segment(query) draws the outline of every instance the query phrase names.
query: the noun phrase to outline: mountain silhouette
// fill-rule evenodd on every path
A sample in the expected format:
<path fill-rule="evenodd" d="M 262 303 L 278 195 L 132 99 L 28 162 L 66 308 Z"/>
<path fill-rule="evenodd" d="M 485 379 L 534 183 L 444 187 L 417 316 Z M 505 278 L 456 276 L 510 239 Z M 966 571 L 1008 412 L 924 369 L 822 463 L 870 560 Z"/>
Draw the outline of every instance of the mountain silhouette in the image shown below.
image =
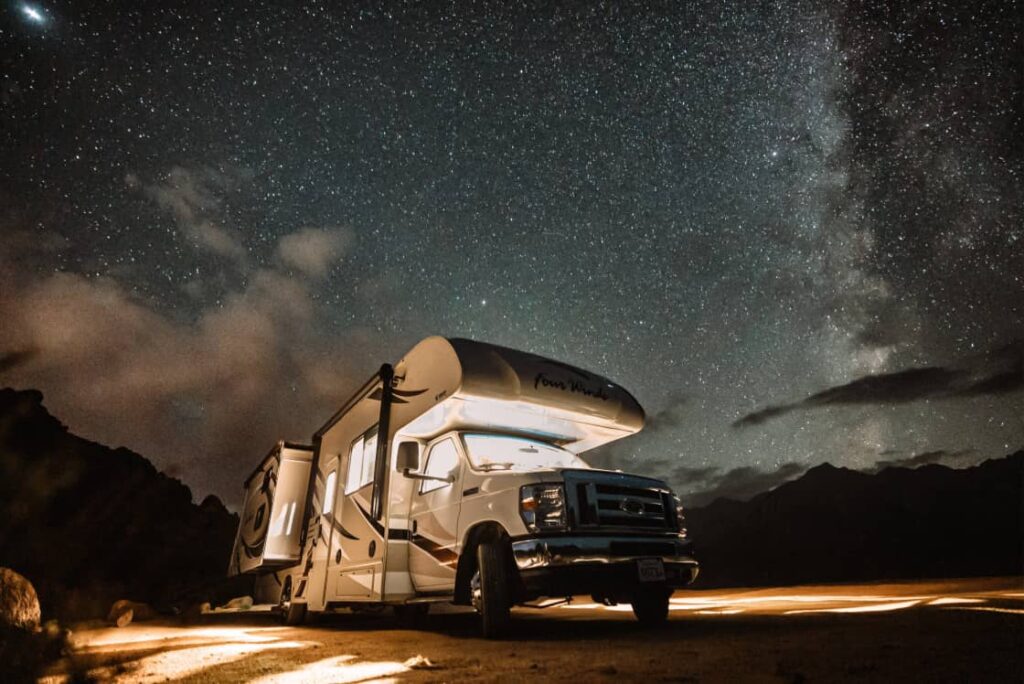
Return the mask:
<path fill-rule="evenodd" d="M 1002 458 L 989 460 L 971 468 L 955 469 L 933 464 L 914 469 L 892 467 L 873 474 L 822 464 L 807 471 L 803 476 L 744 502 L 722 499 L 687 512 L 687 522 L 702 568 L 697 587 L 790 585 L 808 583 L 1024 574 L 1024 450 Z"/>
<path fill-rule="evenodd" d="M 208 497 L 197 506 L 187 486 L 161 473 L 145 458 L 125 448 L 112 449 L 73 435 L 43 407 L 41 392 L 0 389 L 0 566 L 7 566 L 28 577 L 37 589 L 45 616 L 70 618 L 103 616 L 113 601 L 122 598 L 146 602 L 166 610 L 195 600 L 220 600 L 225 595 L 244 588 L 227 586 L 223 580 L 237 524 L 237 516 L 228 512 L 216 497 Z"/>

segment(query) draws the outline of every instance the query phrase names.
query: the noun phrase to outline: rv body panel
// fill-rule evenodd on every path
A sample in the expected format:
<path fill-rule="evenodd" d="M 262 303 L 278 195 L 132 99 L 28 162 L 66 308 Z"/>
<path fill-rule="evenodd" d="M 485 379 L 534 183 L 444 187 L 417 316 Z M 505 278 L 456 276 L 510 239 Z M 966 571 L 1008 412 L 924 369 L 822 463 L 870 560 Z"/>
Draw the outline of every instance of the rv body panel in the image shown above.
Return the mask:
<path fill-rule="evenodd" d="M 304 579 L 298 583 L 304 589 L 294 597 L 314 610 L 323 610 L 332 600 L 364 601 L 379 600 L 384 538 L 370 518 L 374 493 L 381 485 L 375 478 L 375 456 L 379 435 L 377 431 L 381 414 L 382 382 L 377 378 L 365 385 L 349 403 L 345 411 L 335 415 L 328 427 L 317 434 L 317 480 L 323 492 L 310 512 L 310 530 L 316 533 L 307 544 L 308 561 Z"/>
<path fill-rule="evenodd" d="M 268 454 L 245 482 L 245 494 L 239 526 L 229 566 L 229 575 L 259 572 L 295 565 L 301 558 L 302 525 L 313 458 L 312 447 L 280 441 Z"/>
<path fill-rule="evenodd" d="M 469 468 L 463 490 L 471 493 L 462 497 L 462 513 L 459 535 L 461 540 L 465 540 L 470 528 L 482 522 L 491 521 L 498 522 L 511 537 L 527 534 L 528 531 L 519 513 L 520 488 L 527 485 L 555 480 L 559 477 L 556 471 L 526 472 L 479 472 Z"/>
<path fill-rule="evenodd" d="M 579 453 L 635 433 L 643 427 L 645 413 L 629 392 L 603 377 L 572 366 L 524 352 L 469 340 L 431 337 L 418 344 L 396 366 L 396 393 L 427 388 L 434 402 L 406 407 L 420 411 L 402 421 L 404 436 L 429 439 L 455 429 L 489 430 L 530 436 L 557 444 L 568 451 Z M 401 380 L 403 373 L 417 374 L 415 386 Z"/>
<path fill-rule="evenodd" d="M 394 478 L 396 435 L 409 421 L 418 417 L 456 390 L 461 379 L 461 370 L 454 352 L 444 339 L 435 337 L 424 341 L 397 366 L 391 389 L 390 408 L 387 420 L 383 420 L 381 402 L 386 393 L 380 380 L 369 385 L 361 397 L 351 402 L 318 431 L 318 462 L 324 465 L 319 473 L 326 480 L 334 458 L 336 504 L 332 516 L 321 516 L 324 531 L 312 556 L 311 578 L 305 599 L 314 610 L 329 603 L 396 601 L 412 595 L 413 590 L 408 571 L 408 535 L 409 499 L 413 484 L 401 476 Z M 385 464 L 378 468 L 377 455 L 383 439 Z M 386 434 L 380 431 L 386 421 L 389 425 Z"/>

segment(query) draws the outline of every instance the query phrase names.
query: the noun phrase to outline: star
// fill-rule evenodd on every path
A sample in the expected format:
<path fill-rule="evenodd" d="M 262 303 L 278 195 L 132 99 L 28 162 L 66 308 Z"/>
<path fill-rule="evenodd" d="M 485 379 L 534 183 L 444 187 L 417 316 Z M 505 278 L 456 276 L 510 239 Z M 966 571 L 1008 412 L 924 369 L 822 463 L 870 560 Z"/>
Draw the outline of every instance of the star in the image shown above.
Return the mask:
<path fill-rule="evenodd" d="M 28 4 L 22 4 L 21 9 L 22 13 L 30 22 L 41 25 L 46 24 L 46 17 L 40 10 L 33 6 Z"/>

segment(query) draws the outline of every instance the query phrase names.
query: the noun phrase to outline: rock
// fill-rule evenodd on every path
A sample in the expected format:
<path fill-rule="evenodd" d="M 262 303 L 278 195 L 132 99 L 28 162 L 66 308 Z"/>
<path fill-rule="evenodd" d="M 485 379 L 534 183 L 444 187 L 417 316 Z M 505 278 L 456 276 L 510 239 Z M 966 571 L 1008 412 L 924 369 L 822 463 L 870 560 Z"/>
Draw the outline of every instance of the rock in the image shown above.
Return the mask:
<path fill-rule="evenodd" d="M 156 612 L 148 605 L 144 603 L 121 599 L 115 602 L 108 613 L 107 621 L 115 624 L 119 627 L 123 627 L 135 620 L 140 621 L 150 620 L 156 617 Z"/>
<path fill-rule="evenodd" d="M 211 604 L 207 602 L 193 604 L 186 608 L 182 613 L 183 617 L 190 618 L 198 617 L 204 614 L 211 612 Z"/>
<path fill-rule="evenodd" d="M 125 627 L 130 624 L 134 616 L 133 610 L 129 608 L 125 608 L 118 612 L 112 622 L 119 628 Z"/>
<path fill-rule="evenodd" d="M 254 601 L 251 596 L 244 596 L 233 598 L 220 608 L 227 610 L 235 610 L 240 611 L 249 610 L 252 608 Z"/>
<path fill-rule="evenodd" d="M 406 660 L 403 664 L 403 666 L 409 669 L 438 669 L 440 667 L 427 658 L 418 654 Z"/>
<path fill-rule="evenodd" d="M 0 568 L 0 626 L 9 627 L 35 632 L 39 629 L 41 616 L 39 601 L 34 587 L 25 577 L 7 568 Z"/>

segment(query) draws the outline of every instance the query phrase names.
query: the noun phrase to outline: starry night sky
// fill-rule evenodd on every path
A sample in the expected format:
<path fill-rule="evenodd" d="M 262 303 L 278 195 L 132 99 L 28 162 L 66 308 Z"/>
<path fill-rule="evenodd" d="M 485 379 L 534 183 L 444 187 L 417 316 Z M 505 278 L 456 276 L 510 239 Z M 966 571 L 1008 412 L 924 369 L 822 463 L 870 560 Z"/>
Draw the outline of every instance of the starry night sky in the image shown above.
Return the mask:
<path fill-rule="evenodd" d="M 887 463 L 968 465 L 1024 446 L 1024 151 L 1020 8 L 1013 2 L 920 2 L 893 9 L 883 2 L 640 2 L 558 8 L 559 3 L 270 3 L 5 2 L 0 10 L 0 384 L 43 389 L 47 406 L 78 434 L 138 451 L 203 495 L 212 491 L 236 505 L 243 477 L 278 437 L 305 440 L 375 368 L 431 333 L 470 337 L 540 353 L 602 373 L 632 390 L 650 414 L 649 431 L 595 455 L 595 463 L 667 477 L 699 502 L 714 494 L 751 494 L 823 461 L 868 470 Z M 866 374 L 888 378 L 887 391 L 857 393 Z"/>

